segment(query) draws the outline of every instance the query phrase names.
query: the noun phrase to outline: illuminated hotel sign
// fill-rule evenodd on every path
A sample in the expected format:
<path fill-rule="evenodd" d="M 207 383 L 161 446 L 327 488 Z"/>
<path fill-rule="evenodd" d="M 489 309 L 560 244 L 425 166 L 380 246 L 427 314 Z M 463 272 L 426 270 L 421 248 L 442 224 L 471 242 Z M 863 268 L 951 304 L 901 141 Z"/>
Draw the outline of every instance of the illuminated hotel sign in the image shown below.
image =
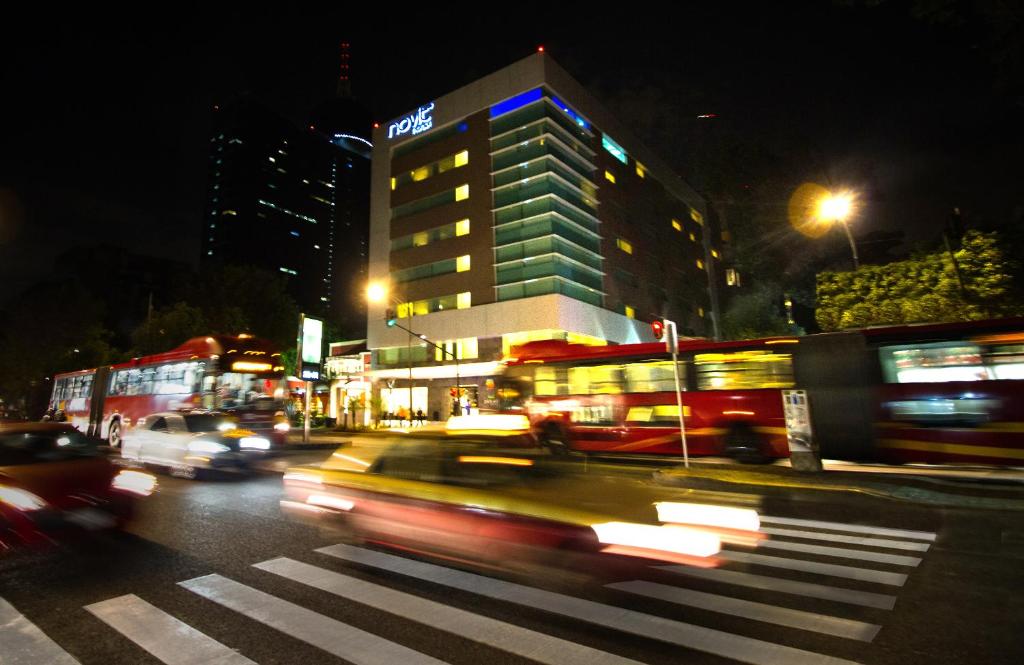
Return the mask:
<path fill-rule="evenodd" d="M 408 134 L 416 135 L 431 129 L 433 125 L 433 121 L 431 114 L 435 107 L 435 102 L 429 104 L 418 108 L 417 111 L 391 124 L 388 129 L 388 138 L 390 139 L 402 136 Z"/>

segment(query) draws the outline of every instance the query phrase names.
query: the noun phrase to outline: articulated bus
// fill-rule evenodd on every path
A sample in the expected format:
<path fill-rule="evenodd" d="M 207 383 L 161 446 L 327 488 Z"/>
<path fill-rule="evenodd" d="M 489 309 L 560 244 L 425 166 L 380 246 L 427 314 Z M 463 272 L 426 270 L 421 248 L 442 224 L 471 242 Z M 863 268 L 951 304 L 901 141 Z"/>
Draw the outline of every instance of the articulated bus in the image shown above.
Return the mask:
<path fill-rule="evenodd" d="M 694 455 L 728 455 L 744 461 L 762 461 L 788 456 L 782 389 L 807 390 L 815 438 L 824 458 L 895 462 L 1024 465 L 1024 318 L 959 323 L 881 327 L 805 336 L 724 342 L 680 340 L 679 357 L 687 451 Z M 672 361 L 663 343 L 590 346 L 543 340 L 515 347 L 498 382 L 496 393 L 501 411 L 526 413 L 548 447 L 596 453 L 682 455 Z"/>
<path fill-rule="evenodd" d="M 241 427 L 262 433 L 278 445 L 282 444 L 289 426 L 284 411 L 284 370 L 280 354 L 267 342 L 247 335 L 231 336 L 215 335 L 190 339 L 179 347 L 165 353 L 142 357 L 120 364 L 56 375 L 48 411 L 56 419 L 69 421 L 89 435 L 107 440 L 110 446 L 116 448 L 139 420 L 152 413 L 186 409 L 217 409 L 235 414 Z"/>

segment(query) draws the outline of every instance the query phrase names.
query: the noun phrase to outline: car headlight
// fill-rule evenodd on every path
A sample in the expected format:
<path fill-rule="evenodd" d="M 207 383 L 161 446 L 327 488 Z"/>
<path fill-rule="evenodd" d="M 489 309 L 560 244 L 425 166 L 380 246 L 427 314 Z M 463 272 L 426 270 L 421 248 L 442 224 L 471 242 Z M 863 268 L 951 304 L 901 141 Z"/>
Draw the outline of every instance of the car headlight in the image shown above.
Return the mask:
<path fill-rule="evenodd" d="M 12 487 L 0 486 L 0 503 L 7 504 L 21 511 L 31 511 L 43 509 L 47 506 L 46 502 L 41 498 L 30 492 L 17 488 Z"/>
<path fill-rule="evenodd" d="M 157 482 L 156 478 L 150 474 L 133 470 L 122 470 L 112 479 L 111 488 L 142 496 L 149 496 L 155 491 Z"/>
<path fill-rule="evenodd" d="M 195 453 L 208 453 L 213 454 L 223 452 L 230 450 L 228 446 L 210 441 L 200 440 L 199 440 L 188 443 L 188 451 Z"/>
<path fill-rule="evenodd" d="M 267 439 L 260 437 L 244 437 L 240 439 L 239 444 L 240 448 L 246 449 L 267 450 L 270 448 L 270 443 Z"/>
<path fill-rule="evenodd" d="M 274 425 L 274 429 L 279 432 L 288 432 L 290 429 L 290 424 L 287 422 L 279 422 Z"/>
<path fill-rule="evenodd" d="M 670 525 L 659 526 L 619 522 L 611 522 L 591 525 L 600 543 L 607 545 L 629 547 L 699 557 L 711 557 L 721 550 L 721 541 L 716 535 L 703 531 Z"/>

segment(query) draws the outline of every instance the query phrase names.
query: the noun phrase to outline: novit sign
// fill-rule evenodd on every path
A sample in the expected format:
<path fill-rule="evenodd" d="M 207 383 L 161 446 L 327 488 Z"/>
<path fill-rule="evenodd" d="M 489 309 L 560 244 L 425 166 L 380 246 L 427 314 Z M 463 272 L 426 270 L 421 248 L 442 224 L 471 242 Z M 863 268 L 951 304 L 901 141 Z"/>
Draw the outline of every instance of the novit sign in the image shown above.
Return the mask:
<path fill-rule="evenodd" d="M 433 125 L 431 114 L 435 107 L 435 102 L 429 104 L 418 108 L 416 112 L 412 113 L 398 121 L 391 123 L 388 129 L 388 138 L 390 139 L 402 136 L 408 134 L 416 135 L 431 129 Z"/>

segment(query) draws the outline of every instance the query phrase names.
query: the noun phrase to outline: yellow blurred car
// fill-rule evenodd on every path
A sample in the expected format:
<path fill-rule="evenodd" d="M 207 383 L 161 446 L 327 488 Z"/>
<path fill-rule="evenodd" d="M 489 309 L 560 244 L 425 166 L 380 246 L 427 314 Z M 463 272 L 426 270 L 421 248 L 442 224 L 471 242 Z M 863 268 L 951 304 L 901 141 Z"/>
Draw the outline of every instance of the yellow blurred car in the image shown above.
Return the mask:
<path fill-rule="evenodd" d="M 667 562 L 709 567 L 718 565 L 717 555 L 723 540 L 754 542 L 760 537 L 758 515 L 753 509 L 690 503 L 678 499 L 686 493 L 640 481 L 585 471 L 582 465 L 562 460 L 535 449 L 506 446 L 509 438 L 465 430 L 456 434 L 428 433 L 403 437 L 360 471 L 311 466 L 291 468 L 284 476 L 285 499 L 281 506 L 287 513 L 311 520 L 340 520 L 357 538 L 395 548 L 521 573 L 552 567 L 613 575 L 632 565 Z"/>

